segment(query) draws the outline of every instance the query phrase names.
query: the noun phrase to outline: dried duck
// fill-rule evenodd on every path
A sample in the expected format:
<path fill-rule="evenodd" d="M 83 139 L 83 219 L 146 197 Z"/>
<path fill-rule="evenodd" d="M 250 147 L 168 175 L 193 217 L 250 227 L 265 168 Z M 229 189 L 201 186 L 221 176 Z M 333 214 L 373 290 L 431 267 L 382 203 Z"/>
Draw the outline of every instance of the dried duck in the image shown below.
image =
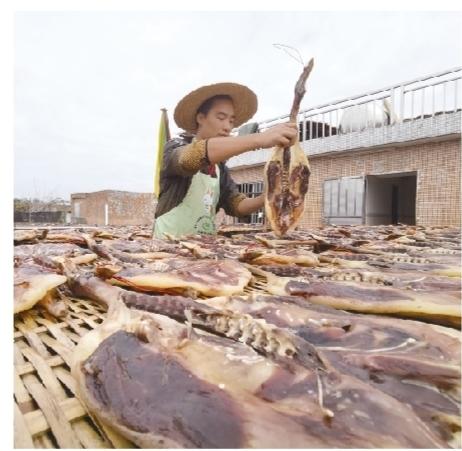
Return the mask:
<path fill-rule="evenodd" d="M 264 168 L 265 190 L 265 207 L 266 217 L 272 229 L 277 236 L 282 236 L 287 232 L 295 228 L 300 220 L 304 210 L 304 202 L 308 187 L 310 172 L 310 167 L 306 156 L 297 139 L 294 145 L 285 148 L 279 147 L 274 148 L 272 155 Z M 296 122 L 301 101 L 305 93 L 305 83 L 313 67 L 314 62 L 312 58 L 304 69 L 295 87 L 295 94 L 290 116 L 290 122 Z"/>
<path fill-rule="evenodd" d="M 182 258 L 171 258 L 147 264 L 142 267 L 138 266 L 130 266 L 120 267 L 112 265 L 100 265 L 97 269 L 97 274 L 107 278 L 109 283 L 130 287 L 135 290 L 175 294 L 202 294 L 208 296 L 215 296 L 237 294 L 242 293 L 252 277 L 250 271 L 237 261 L 229 260 L 201 260 Z"/>
<path fill-rule="evenodd" d="M 460 327 L 461 319 L 460 291 L 437 292 L 427 292 L 375 286 L 371 284 L 351 282 L 339 282 L 323 280 L 306 281 L 290 277 L 281 277 L 254 267 L 251 271 L 266 278 L 266 288 L 269 293 L 277 295 L 288 295 L 301 296 L 313 303 L 330 306 L 335 308 L 364 313 L 383 314 L 388 314 L 413 318 L 419 318 L 435 323 Z"/>
<path fill-rule="evenodd" d="M 58 297 L 56 290 L 58 287 L 65 283 L 67 279 L 64 275 L 58 274 L 53 270 L 37 264 L 32 261 L 22 261 L 17 263 L 14 269 L 14 314 L 33 308 L 38 303 L 54 316 L 61 317 L 66 314 L 66 308 L 64 304 Z"/>
<path fill-rule="evenodd" d="M 97 419 L 140 447 L 199 448 L 251 448 L 366 447 L 444 447 L 448 443 L 424 423 L 411 407 L 355 377 L 338 372 L 333 366 L 324 376 L 319 371 L 300 366 L 292 361 L 276 362 L 246 346 L 223 337 L 201 333 L 164 316 L 128 310 L 121 302 L 113 305 L 105 322 L 82 338 L 74 352 L 72 373 L 77 382 L 79 397 Z"/>

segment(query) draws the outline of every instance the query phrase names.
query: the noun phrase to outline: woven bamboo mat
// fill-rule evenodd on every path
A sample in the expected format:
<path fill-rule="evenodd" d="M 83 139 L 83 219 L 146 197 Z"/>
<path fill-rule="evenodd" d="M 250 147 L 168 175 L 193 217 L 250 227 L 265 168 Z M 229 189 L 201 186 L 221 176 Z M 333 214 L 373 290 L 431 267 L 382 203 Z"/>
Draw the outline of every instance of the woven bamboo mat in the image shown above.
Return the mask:
<path fill-rule="evenodd" d="M 37 307 L 14 316 L 14 327 L 14 448 L 123 448 L 135 446 L 105 429 L 104 434 L 77 398 L 75 382 L 70 373 L 71 357 L 74 346 L 79 342 L 80 338 L 103 322 L 106 315 L 104 308 L 91 301 L 72 298 L 65 299 L 69 313 L 65 320 L 59 320 Z M 252 284 L 245 289 L 245 294 L 265 292 L 263 281 L 258 277 L 254 277 Z"/>
<path fill-rule="evenodd" d="M 14 329 L 14 448 L 105 448 L 124 447 L 125 443 L 117 443 L 117 439 L 110 441 L 91 418 L 85 408 L 76 397 L 76 389 L 75 382 L 70 373 L 70 362 L 72 351 L 82 336 L 100 324 L 105 316 L 104 310 L 95 303 L 71 298 L 66 300 L 69 310 L 69 315 L 65 320 L 60 321 L 39 309 L 32 309 L 15 316 Z"/>

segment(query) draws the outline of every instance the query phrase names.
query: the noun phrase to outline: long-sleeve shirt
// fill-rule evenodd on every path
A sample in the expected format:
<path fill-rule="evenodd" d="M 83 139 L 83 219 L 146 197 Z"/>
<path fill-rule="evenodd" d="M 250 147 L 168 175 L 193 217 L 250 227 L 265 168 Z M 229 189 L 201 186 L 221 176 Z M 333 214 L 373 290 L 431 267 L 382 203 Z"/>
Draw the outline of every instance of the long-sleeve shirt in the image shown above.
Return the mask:
<path fill-rule="evenodd" d="M 200 171 L 207 173 L 210 165 L 207 158 L 206 151 L 206 144 L 205 140 L 196 140 L 190 135 L 182 135 L 169 141 L 165 145 L 162 165 L 160 177 L 160 192 L 157 206 L 155 214 L 156 218 L 166 213 L 180 204 L 183 200 L 189 188 L 193 176 Z M 228 215 L 237 216 L 237 206 L 246 196 L 239 191 L 237 186 L 231 177 L 225 163 L 219 163 L 220 193 L 217 209 L 223 208 Z"/>

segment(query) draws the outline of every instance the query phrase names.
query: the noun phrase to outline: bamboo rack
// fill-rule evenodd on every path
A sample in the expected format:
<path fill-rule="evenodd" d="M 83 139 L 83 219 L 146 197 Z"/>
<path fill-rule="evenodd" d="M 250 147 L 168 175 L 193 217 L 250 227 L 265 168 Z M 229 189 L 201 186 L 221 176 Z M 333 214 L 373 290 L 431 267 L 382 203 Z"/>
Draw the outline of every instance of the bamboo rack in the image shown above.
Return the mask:
<path fill-rule="evenodd" d="M 106 315 L 104 308 L 93 301 L 65 297 L 69 312 L 67 318 L 59 320 L 40 308 L 35 308 L 15 315 L 14 330 L 14 448 L 132 448 L 136 446 L 116 436 L 94 420 L 76 396 L 75 382 L 70 373 L 71 357 L 73 349 L 82 337 L 102 323 Z M 256 276 L 250 286 L 246 287 L 245 294 L 256 293 L 265 294 L 264 282 Z"/>
<path fill-rule="evenodd" d="M 65 301 L 68 305 L 69 315 L 65 320 L 60 321 L 43 311 L 35 308 L 15 316 L 14 331 L 14 448 L 119 448 L 120 444 L 112 442 L 92 419 L 85 408 L 77 398 L 75 382 L 70 373 L 70 360 L 73 349 L 82 336 L 99 325 L 106 315 L 102 307 L 90 301 L 69 298 Z"/>

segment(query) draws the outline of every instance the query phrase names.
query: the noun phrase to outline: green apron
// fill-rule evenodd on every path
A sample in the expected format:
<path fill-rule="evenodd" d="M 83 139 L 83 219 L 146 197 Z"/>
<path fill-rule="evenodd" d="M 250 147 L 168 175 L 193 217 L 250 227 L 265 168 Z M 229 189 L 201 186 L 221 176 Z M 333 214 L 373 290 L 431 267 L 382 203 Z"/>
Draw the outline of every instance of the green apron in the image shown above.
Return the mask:
<path fill-rule="evenodd" d="M 220 191 L 219 181 L 220 179 L 219 168 L 217 164 L 216 167 L 217 178 L 198 172 L 193 177 L 188 192 L 180 204 L 155 220 L 154 235 L 157 238 L 164 238 L 164 231 L 176 237 L 191 234 L 216 234 L 215 220 L 216 208 L 218 203 Z"/>

